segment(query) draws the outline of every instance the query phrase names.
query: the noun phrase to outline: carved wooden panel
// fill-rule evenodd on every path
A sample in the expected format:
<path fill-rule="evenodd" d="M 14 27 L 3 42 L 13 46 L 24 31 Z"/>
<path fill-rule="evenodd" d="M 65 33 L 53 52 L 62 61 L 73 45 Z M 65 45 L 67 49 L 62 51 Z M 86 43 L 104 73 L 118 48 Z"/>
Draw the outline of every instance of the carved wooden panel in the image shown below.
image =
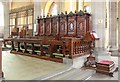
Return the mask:
<path fill-rule="evenodd" d="M 60 17 L 60 26 L 59 31 L 60 33 L 59 32 L 60 36 L 63 36 L 67 34 L 67 16 L 63 16 L 65 17 Z"/>
<path fill-rule="evenodd" d="M 40 35 L 44 35 L 44 19 L 40 19 L 39 26 L 39 31 L 40 29 L 39 34 Z"/>
<path fill-rule="evenodd" d="M 51 35 L 51 18 L 46 18 L 45 22 L 46 20 L 45 25 L 45 35 Z"/>
<path fill-rule="evenodd" d="M 91 26 L 91 18 L 90 14 L 87 14 L 86 17 L 86 32 L 92 31 Z"/>
<path fill-rule="evenodd" d="M 84 16 L 77 16 L 77 36 L 82 38 L 86 32 L 86 21 Z"/>
<path fill-rule="evenodd" d="M 59 32 L 58 27 L 59 29 L 59 24 L 58 17 L 53 17 L 52 20 L 52 26 L 51 33 L 53 36 L 58 35 L 58 30 Z"/>
<path fill-rule="evenodd" d="M 75 36 L 76 34 L 76 16 L 74 15 L 72 16 L 68 16 L 68 37 L 70 35 L 71 36 Z"/>
<path fill-rule="evenodd" d="M 72 36 L 82 38 L 86 33 L 87 32 L 91 31 L 92 30 L 90 26 L 91 22 L 90 19 L 91 15 L 86 13 L 81 12 L 79 13 L 74 13 L 70 12 L 67 16 L 67 14 L 62 13 L 58 16 L 53 16 L 52 18 L 52 16 L 44 18 L 41 19 L 40 17 L 38 24 L 39 24 L 38 31 L 39 29 L 38 33 L 39 31 L 38 35 L 49 35 L 54 36 L 58 35 L 58 38 L 65 36 Z"/>

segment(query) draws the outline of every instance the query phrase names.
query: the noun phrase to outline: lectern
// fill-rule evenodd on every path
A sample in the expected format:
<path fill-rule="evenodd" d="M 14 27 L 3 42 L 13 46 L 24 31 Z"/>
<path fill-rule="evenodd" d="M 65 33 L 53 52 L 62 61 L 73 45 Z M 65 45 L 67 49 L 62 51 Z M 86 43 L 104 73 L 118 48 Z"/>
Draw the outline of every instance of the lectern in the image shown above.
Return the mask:
<path fill-rule="evenodd" d="M 87 66 L 92 67 L 90 66 L 94 67 L 96 65 L 96 61 L 94 56 L 92 55 L 95 45 L 95 40 L 99 40 L 99 38 L 95 32 L 89 33 L 91 32 L 87 32 L 84 38 L 84 40 L 89 42 L 89 48 L 90 56 L 87 57 L 87 61 L 85 62 L 85 66 Z"/>

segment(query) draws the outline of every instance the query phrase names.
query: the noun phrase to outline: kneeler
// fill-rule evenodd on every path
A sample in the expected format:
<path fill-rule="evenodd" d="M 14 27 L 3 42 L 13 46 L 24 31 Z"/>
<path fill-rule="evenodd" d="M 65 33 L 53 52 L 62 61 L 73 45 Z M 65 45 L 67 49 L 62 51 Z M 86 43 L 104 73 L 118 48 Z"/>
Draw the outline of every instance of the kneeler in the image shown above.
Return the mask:
<path fill-rule="evenodd" d="M 96 68 L 97 66 L 96 72 L 98 73 L 107 74 L 113 77 L 113 73 L 115 69 L 115 65 L 113 61 L 107 60 L 102 60 L 98 62 L 97 63 Z"/>

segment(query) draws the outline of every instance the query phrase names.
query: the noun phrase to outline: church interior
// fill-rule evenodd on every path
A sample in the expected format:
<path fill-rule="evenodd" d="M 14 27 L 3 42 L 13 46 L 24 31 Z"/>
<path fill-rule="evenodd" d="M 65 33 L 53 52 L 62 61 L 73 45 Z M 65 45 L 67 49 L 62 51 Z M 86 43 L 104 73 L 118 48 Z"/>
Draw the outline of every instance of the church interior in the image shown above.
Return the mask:
<path fill-rule="evenodd" d="M 24 0 L 2 0 L 0 3 L 0 20 L 1 18 L 0 25 L 0 81 L 9 80 L 68 80 L 80 80 L 84 81 L 95 80 L 105 80 L 114 81 L 118 82 L 119 78 L 118 77 L 119 68 L 120 46 L 120 0 Z"/>

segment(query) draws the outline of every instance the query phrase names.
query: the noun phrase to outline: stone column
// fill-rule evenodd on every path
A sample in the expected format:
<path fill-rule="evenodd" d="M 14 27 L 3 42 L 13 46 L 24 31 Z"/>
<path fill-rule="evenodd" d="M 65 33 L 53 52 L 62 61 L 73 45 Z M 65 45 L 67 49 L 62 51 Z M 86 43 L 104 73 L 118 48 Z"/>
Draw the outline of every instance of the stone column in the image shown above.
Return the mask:
<path fill-rule="evenodd" d="M 91 7 L 92 21 L 92 27 L 93 29 L 97 34 L 100 39 L 98 42 L 97 40 L 95 46 L 99 48 L 103 48 L 104 50 L 105 46 L 105 32 L 106 28 L 105 25 L 106 11 L 106 3 L 104 1 L 101 1 L 97 2 L 91 2 Z"/>
<path fill-rule="evenodd" d="M 4 38 L 8 38 L 10 33 L 8 32 L 10 32 L 9 29 L 10 31 L 9 24 L 9 2 L 3 2 L 4 10 Z"/>
<path fill-rule="evenodd" d="M 40 0 L 35 0 L 34 5 L 34 26 L 33 37 L 37 31 L 38 33 L 38 29 L 37 18 L 38 16 L 42 16 L 41 13 L 41 4 Z"/>
<path fill-rule="evenodd" d="M 109 41 L 110 49 L 109 50 L 111 51 L 111 55 L 115 55 L 118 56 L 118 43 L 119 37 L 118 39 L 119 34 L 118 33 L 119 31 L 118 26 L 120 23 L 118 22 L 119 20 L 117 18 L 117 12 L 118 12 L 117 9 L 117 0 L 112 1 L 110 0 L 109 5 L 109 20 L 110 18 L 109 23 Z M 118 14 L 119 14 L 120 13 L 118 13 Z"/>
<path fill-rule="evenodd" d="M 120 57 L 120 0 L 118 3 L 118 44 L 119 50 L 118 48 L 119 55 Z"/>
<path fill-rule="evenodd" d="M 110 28 L 109 30 L 110 30 L 109 34 L 110 32 L 109 37 L 110 41 L 109 44 L 111 47 L 111 49 L 116 49 L 117 47 L 117 2 L 109 2 L 110 4 L 109 5 L 110 13 L 109 11 L 110 15 L 109 20 L 110 18 L 109 22 L 110 26 L 109 24 Z"/>

